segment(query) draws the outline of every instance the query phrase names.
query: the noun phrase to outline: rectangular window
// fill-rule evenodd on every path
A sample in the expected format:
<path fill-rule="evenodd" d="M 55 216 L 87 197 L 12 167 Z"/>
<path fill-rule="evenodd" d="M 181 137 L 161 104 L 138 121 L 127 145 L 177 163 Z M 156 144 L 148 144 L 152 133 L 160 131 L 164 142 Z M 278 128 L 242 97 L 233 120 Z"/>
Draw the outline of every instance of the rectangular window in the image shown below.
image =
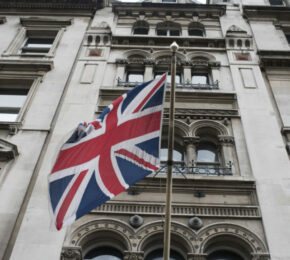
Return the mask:
<path fill-rule="evenodd" d="M 169 32 L 170 36 L 179 36 L 180 35 L 180 31 L 175 29 L 170 29 Z"/>
<path fill-rule="evenodd" d="M 290 33 L 289 33 L 285 34 L 285 35 L 289 45 L 290 43 Z"/>
<path fill-rule="evenodd" d="M 283 0 L 269 0 L 271 6 L 272 5 L 281 6 L 282 5 L 283 6 L 284 5 Z"/>
<path fill-rule="evenodd" d="M 192 84 L 200 84 L 204 85 L 209 84 L 209 79 L 208 74 L 193 74 L 192 77 Z"/>
<path fill-rule="evenodd" d="M 162 0 L 163 3 L 176 3 L 176 0 Z"/>
<path fill-rule="evenodd" d="M 157 31 L 157 35 L 162 36 L 167 36 L 167 30 L 165 29 L 158 29 Z"/>
<path fill-rule="evenodd" d="M 127 80 L 128 82 L 132 82 L 132 83 L 136 82 L 140 83 L 144 81 L 144 78 L 143 73 L 135 72 L 128 72 L 127 76 Z"/>
<path fill-rule="evenodd" d="M 176 84 L 180 84 L 181 82 L 181 74 L 176 74 L 175 80 Z M 155 74 L 155 78 L 161 78 L 161 76 L 165 73 L 159 73 L 159 72 Z M 167 83 L 170 84 L 171 82 L 171 75 L 167 75 Z"/>
<path fill-rule="evenodd" d="M 34 54 L 32 53 L 39 54 L 43 54 L 43 55 L 47 54 L 50 50 L 53 44 L 55 39 L 58 32 L 59 31 L 49 30 L 27 30 L 26 33 L 24 41 L 22 46 L 19 51 L 23 54 Z"/>
<path fill-rule="evenodd" d="M 21 108 L 24 106 L 29 90 L 30 87 L 32 83 L 33 82 L 26 80 L 0 79 L 0 121 L 10 122 L 14 122 L 17 121 Z"/>

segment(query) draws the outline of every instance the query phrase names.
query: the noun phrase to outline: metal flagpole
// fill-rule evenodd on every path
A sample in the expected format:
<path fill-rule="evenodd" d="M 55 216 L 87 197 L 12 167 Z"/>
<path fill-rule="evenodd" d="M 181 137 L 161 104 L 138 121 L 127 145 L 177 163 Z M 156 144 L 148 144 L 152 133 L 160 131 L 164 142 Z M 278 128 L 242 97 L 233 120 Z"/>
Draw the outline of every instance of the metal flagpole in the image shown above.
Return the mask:
<path fill-rule="evenodd" d="M 175 87 L 176 65 L 176 52 L 179 47 L 175 41 L 170 46 L 171 52 L 172 50 L 171 71 L 170 106 L 169 124 L 168 139 L 168 170 L 167 174 L 166 197 L 166 205 L 165 220 L 164 235 L 164 239 L 163 260 L 170 260 L 170 248 L 171 232 L 170 234 L 171 226 L 171 211 L 172 189 L 172 177 L 173 157 L 174 135 L 174 117 L 175 95 Z"/>

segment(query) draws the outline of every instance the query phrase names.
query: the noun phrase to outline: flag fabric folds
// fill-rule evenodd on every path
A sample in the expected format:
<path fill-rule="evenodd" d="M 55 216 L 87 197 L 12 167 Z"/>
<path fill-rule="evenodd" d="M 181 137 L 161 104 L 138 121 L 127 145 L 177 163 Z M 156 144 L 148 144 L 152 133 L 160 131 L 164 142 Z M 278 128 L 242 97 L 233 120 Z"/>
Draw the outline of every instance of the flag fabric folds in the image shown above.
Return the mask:
<path fill-rule="evenodd" d="M 159 155 L 161 121 L 166 81 L 166 73 L 161 78 L 150 81 L 137 86 L 117 99 L 103 111 L 101 115 L 94 121 L 90 123 L 81 123 L 60 150 L 54 166 L 49 176 L 49 192 L 55 225 L 58 230 L 70 224 L 93 209 L 109 200 L 152 172 L 157 170 L 160 162 Z"/>

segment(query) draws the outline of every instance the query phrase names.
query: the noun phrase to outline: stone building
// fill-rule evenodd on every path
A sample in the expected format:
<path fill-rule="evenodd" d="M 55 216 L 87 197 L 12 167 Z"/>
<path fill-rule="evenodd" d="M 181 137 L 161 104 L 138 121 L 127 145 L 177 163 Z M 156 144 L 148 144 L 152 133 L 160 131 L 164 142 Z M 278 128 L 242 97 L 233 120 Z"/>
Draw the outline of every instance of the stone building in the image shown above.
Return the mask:
<path fill-rule="evenodd" d="M 59 148 L 79 122 L 93 120 L 111 102 L 139 82 L 147 81 L 171 69 L 169 44 L 176 40 L 180 47 L 177 54 L 175 133 L 171 246 L 171 259 L 212 260 L 269 260 L 290 260 L 290 162 L 290 0 L 208 0 L 206 5 L 196 0 L 156 0 L 130 3 L 95 0 L 0 0 L 0 199 L 0 259 L 48 260 L 113 259 L 156 259 L 162 255 L 164 218 L 166 167 L 164 161 L 159 171 L 142 180 L 112 200 L 99 207 L 64 230 L 57 232 L 52 229 L 50 221 L 47 178 Z M 166 161 L 168 117 L 168 102 L 164 114 L 161 156 Z"/>

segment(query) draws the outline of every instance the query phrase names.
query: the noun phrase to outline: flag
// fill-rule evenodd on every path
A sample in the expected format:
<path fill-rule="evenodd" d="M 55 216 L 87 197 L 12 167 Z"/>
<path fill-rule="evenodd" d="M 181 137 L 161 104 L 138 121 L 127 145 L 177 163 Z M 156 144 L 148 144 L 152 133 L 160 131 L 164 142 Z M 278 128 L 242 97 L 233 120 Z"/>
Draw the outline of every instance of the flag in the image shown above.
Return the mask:
<path fill-rule="evenodd" d="M 159 158 L 160 136 L 161 122 L 166 80 L 166 73 L 161 78 L 141 84 L 118 98 L 104 110 L 102 114 L 94 121 L 90 123 L 81 123 L 61 149 L 49 177 L 49 191 L 54 221 L 58 230 L 70 224 L 93 209 L 111 199 L 144 177 L 157 170 L 160 162 Z"/>

